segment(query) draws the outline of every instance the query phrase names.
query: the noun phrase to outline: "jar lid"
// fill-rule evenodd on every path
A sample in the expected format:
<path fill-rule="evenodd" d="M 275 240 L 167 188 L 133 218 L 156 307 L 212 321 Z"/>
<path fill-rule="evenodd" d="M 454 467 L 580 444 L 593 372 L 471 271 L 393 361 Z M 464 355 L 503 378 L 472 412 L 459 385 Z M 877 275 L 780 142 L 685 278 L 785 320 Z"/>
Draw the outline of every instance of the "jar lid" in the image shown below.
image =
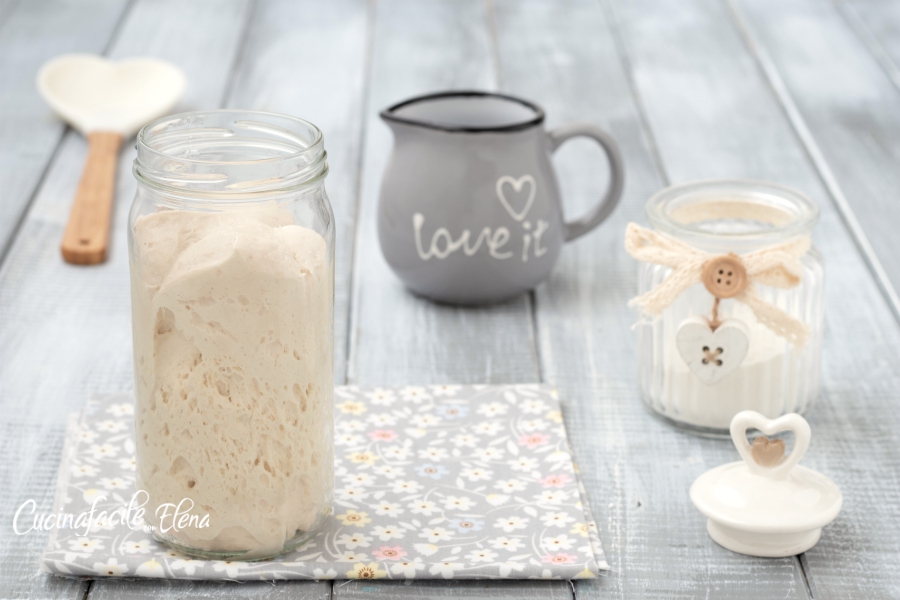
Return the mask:
<path fill-rule="evenodd" d="M 810 430 L 808 423 L 799 414 L 790 414 L 771 421 L 755 411 L 743 411 L 733 418 L 730 429 L 733 441 L 743 460 L 714 468 L 697 478 L 690 489 L 691 500 L 700 512 L 708 517 L 707 530 L 716 542 L 732 551 L 756 556 L 777 557 L 796 555 L 809 549 L 818 541 L 822 527 L 834 520 L 842 505 L 842 495 L 838 487 L 827 477 L 816 471 L 797 465 L 809 446 Z M 795 439 L 794 450 L 786 456 L 783 441 L 764 437 L 783 431 L 793 431 Z M 765 434 L 756 438 L 752 447 L 747 441 L 746 430 L 754 427 Z"/>

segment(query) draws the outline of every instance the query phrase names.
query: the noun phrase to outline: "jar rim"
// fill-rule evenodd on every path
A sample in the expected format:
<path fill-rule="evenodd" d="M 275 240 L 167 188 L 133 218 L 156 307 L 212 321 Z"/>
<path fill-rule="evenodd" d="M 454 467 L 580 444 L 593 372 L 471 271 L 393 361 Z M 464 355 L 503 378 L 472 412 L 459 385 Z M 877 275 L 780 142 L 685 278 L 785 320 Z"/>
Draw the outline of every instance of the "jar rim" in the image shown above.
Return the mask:
<path fill-rule="evenodd" d="M 810 234 L 819 219 L 819 207 L 807 195 L 791 187 L 767 181 L 747 179 L 726 179 L 722 178 L 690 181 L 669 186 L 653 194 L 647 202 L 645 208 L 648 219 L 655 228 L 675 236 L 710 243 L 732 242 L 739 244 L 765 244 Z M 770 228 L 751 231 L 712 231 L 706 221 L 716 217 L 765 222 Z"/>
<path fill-rule="evenodd" d="M 282 193 L 314 184 L 324 178 L 328 170 L 323 133 L 315 124 L 297 117 L 270 112 L 232 109 L 214 109 L 179 113 L 159 118 L 145 125 L 139 132 L 136 139 L 137 155 L 134 162 L 134 172 L 139 181 L 157 188 L 189 196 L 213 194 L 236 199 L 245 199 Z"/>

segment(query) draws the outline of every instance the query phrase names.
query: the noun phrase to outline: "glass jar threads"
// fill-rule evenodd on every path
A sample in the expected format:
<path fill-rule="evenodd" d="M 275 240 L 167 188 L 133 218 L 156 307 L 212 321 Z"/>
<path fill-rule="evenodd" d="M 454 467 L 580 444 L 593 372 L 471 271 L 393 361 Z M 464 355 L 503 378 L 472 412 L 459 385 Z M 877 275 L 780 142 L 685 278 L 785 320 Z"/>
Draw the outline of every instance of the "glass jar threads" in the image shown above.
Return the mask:
<path fill-rule="evenodd" d="M 638 295 L 633 302 L 645 315 L 638 328 L 638 370 L 642 399 L 649 410 L 675 425 L 701 434 L 726 435 L 732 416 L 743 410 L 754 410 L 772 418 L 791 412 L 803 413 L 819 392 L 823 319 L 823 266 L 821 256 L 808 238 L 818 219 L 818 207 L 802 193 L 776 184 L 742 180 L 708 180 L 675 185 L 656 193 L 645 208 L 653 230 L 630 224 L 626 240 L 629 252 L 639 260 Z"/>
<path fill-rule="evenodd" d="M 275 556 L 308 540 L 330 514 L 333 491 L 333 328 L 334 222 L 324 183 L 328 169 L 321 130 L 306 121 L 277 114 L 226 110 L 173 115 L 148 124 L 138 135 L 134 172 L 138 185 L 129 220 L 136 405 L 135 422 L 138 489 L 149 495 L 145 516 L 161 541 L 189 553 L 216 558 L 258 559 Z"/>

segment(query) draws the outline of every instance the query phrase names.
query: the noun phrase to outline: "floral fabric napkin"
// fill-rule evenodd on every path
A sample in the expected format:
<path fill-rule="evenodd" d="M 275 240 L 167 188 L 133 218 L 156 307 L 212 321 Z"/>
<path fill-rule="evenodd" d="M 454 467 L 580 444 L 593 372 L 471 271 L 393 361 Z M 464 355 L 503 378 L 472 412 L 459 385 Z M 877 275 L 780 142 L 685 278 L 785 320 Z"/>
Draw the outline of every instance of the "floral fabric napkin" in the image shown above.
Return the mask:
<path fill-rule="evenodd" d="M 335 498 L 333 515 L 315 538 L 296 550 L 270 561 L 238 562 L 192 559 L 159 543 L 146 530 L 113 523 L 101 514 L 125 507 L 134 493 L 133 401 L 130 395 L 103 396 L 90 400 L 81 416 L 70 421 L 55 503 L 50 512 L 76 515 L 62 528 L 54 528 L 41 562 L 44 571 L 65 576 L 110 576 L 232 580 L 422 578 L 592 578 L 607 567 L 594 522 L 574 470 L 555 390 L 543 385 L 477 386 L 444 386 L 380 388 L 339 387 L 335 394 Z M 84 527 L 71 526 L 96 503 L 95 522 L 86 536 Z"/>

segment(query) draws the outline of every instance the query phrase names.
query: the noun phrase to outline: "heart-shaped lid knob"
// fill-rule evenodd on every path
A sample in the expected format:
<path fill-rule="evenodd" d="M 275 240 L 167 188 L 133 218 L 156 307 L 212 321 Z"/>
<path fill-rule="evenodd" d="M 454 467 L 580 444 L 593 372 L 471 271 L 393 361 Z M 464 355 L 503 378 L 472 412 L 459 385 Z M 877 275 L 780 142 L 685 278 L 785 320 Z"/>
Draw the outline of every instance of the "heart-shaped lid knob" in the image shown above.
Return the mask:
<path fill-rule="evenodd" d="M 784 479 L 807 451 L 811 436 L 810 428 L 806 420 L 798 414 L 794 413 L 772 420 L 755 411 L 742 411 L 733 418 L 730 427 L 731 438 L 751 473 L 774 479 Z M 795 441 L 793 450 L 789 455 L 785 455 L 785 446 L 783 440 L 772 440 L 767 437 L 783 431 L 790 431 L 794 433 Z M 747 442 L 746 431 L 752 427 L 765 434 L 756 438 L 752 446 Z"/>
<path fill-rule="evenodd" d="M 732 439 L 743 460 L 720 465 L 700 475 L 691 486 L 690 495 L 695 506 L 710 519 L 710 533 L 716 541 L 736 551 L 762 556 L 785 556 L 798 553 L 811 546 L 819 538 L 817 530 L 833 520 L 841 508 L 842 496 L 836 485 L 825 475 L 797 464 L 808 448 L 811 435 L 809 424 L 799 414 L 789 414 L 776 419 L 769 419 L 757 412 L 745 411 L 735 415 L 731 423 Z M 767 437 L 783 431 L 793 431 L 795 439 L 793 451 L 786 455 L 784 441 Z M 756 438 L 751 446 L 745 433 L 751 428 L 759 429 L 763 435 Z M 732 544 L 724 538 L 734 538 Z M 785 536 L 797 535 L 796 539 Z M 745 539 L 743 533 L 751 534 Z"/>

